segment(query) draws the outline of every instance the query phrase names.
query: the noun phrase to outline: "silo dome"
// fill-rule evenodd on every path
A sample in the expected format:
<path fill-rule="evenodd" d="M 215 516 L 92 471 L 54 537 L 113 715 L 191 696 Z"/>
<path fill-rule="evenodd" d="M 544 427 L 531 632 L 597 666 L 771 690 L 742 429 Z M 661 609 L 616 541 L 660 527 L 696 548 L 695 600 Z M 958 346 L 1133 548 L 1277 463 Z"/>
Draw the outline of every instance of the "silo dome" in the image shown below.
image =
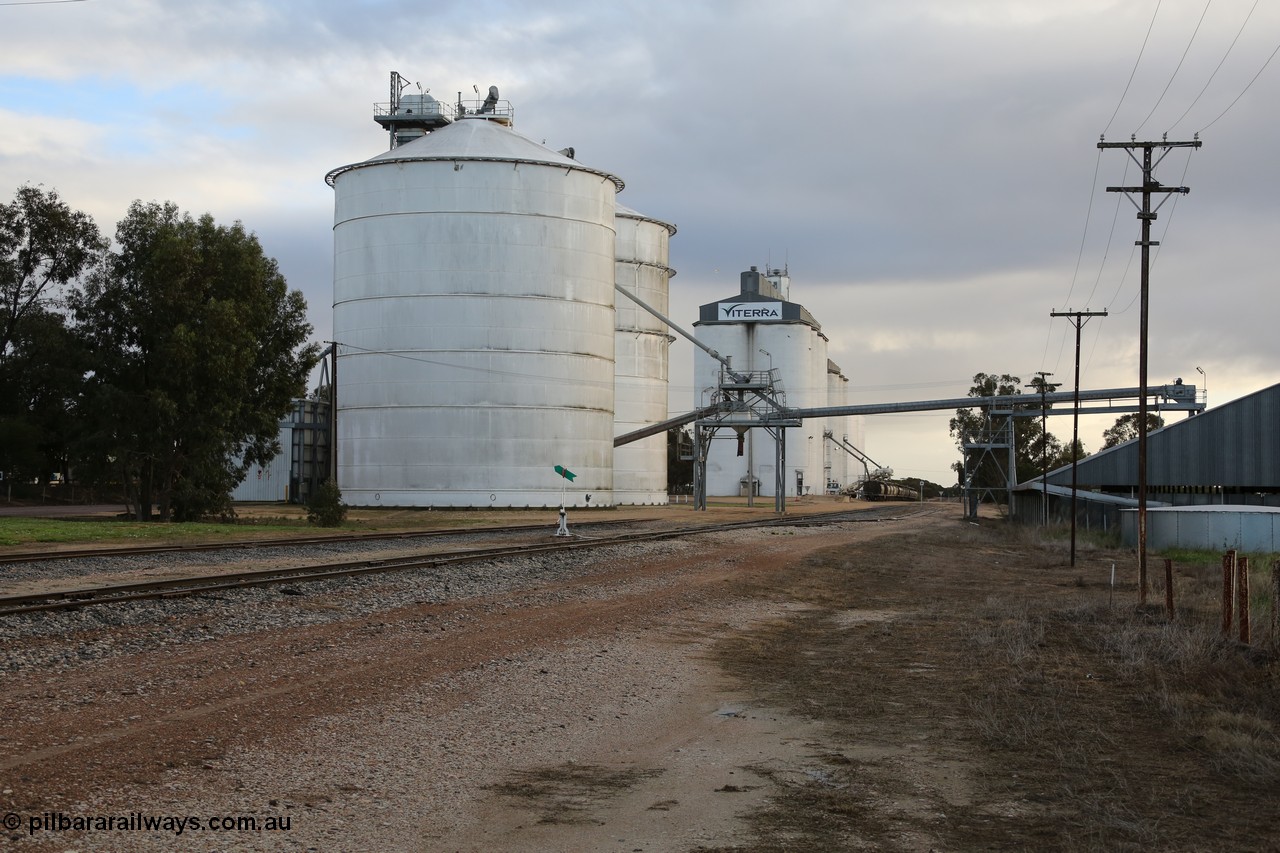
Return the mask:
<path fill-rule="evenodd" d="M 624 296 L 618 296 L 616 309 L 615 388 L 615 434 L 621 435 L 668 419 L 669 332 L 663 322 Z M 643 215 L 619 203 L 616 216 L 617 285 L 664 315 L 669 312 L 669 280 L 676 273 L 668 266 L 670 237 L 676 233 L 675 226 Z M 614 448 L 614 496 L 617 504 L 666 504 L 668 500 L 667 475 L 667 437 L 664 433 Z"/>
<path fill-rule="evenodd" d="M 564 496 L 568 505 L 607 505 L 613 502 L 615 196 L 623 181 L 541 146 L 500 123 L 478 118 L 461 120 L 363 162 L 335 169 L 325 178 L 335 189 L 334 337 L 339 354 L 336 374 L 339 484 L 348 503 L 359 506 L 551 506 L 560 504 L 563 483 L 553 469 L 560 464 L 577 474 Z"/>

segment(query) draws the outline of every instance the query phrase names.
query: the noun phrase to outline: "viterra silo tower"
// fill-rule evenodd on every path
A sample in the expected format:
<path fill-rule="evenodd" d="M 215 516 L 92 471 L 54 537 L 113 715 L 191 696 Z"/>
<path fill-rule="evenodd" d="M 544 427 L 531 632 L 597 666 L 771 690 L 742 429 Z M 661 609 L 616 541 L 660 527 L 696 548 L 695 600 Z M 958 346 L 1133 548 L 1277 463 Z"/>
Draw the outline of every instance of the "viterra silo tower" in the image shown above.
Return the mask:
<path fill-rule="evenodd" d="M 664 322 L 626 296 L 619 294 L 616 301 L 615 392 L 615 434 L 621 435 L 668 419 L 669 330 Z M 668 312 L 670 278 L 676 273 L 669 266 L 669 239 L 677 232 L 675 226 L 646 216 L 618 203 L 616 221 L 616 280 L 619 287 L 662 315 Z M 614 449 L 614 496 L 616 504 L 664 504 L 668 503 L 667 475 L 667 435 L 659 434 Z"/>
<path fill-rule="evenodd" d="M 731 358 L 734 369 L 747 373 L 767 373 L 776 380 L 775 399 L 794 409 L 831 406 L 830 371 L 840 369 L 828 359 L 828 340 L 817 320 L 803 305 L 790 301 L 790 280 L 784 269 L 761 272 L 754 267 L 740 275 L 740 292 L 732 297 L 701 306 L 695 328 L 698 341 Z M 761 496 L 782 496 L 821 495 L 828 489 L 832 471 L 824 447 L 829 426 L 826 419 L 809 419 L 799 428 L 787 429 L 785 439 L 784 470 L 778 471 L 774 440 L 758 429 L 748 430 L 739 444 L 730 431 L 711 444 L 706 463 L 707 493 L 715 496 L 740 495 L 755 487 Z M 695 406 L 707 405 L 718 385 L 724 368 L 700 349 L 695 352 Z"/>
<path fill-rule="evenodd" d="M 564 483 L 552 469 L 561 464 L 577 475 L 564 494 L 569 506 L 613 502 L 615 195 L 624 185 L 616 176 L 584 165 L 515 133 L 504 105 L 487 102 L 432 131 L 366 160 L 332 170 L 325 178 L 335 191 L 333 336 L 337 346 L 338 479 L 346 503 L 358 506 L 558 506 Z"/>

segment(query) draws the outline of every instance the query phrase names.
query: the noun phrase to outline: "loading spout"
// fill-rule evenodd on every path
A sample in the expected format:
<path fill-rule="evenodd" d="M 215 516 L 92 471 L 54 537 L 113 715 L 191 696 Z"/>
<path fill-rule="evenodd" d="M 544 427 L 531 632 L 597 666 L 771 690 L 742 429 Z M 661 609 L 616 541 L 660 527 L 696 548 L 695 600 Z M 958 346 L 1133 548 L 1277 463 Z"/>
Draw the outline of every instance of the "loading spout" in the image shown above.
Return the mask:
<path fill-rule="evenodd" d="M 721 355 L 718 351 L 705 345 L 661 313 L 615 282 L 615 289 L 680 335 L 705 352 L 718 362 L 734 377 L 738 378 L 739 374 L 735 373 L 729 359 Z"/>
<path fill-rule="evenodd" d="M 664 421 L 652 424 L 614 438 L 614 446 L 619 447 L 693 422 L 702 418 L 709 417 L 723 410 L 722 406 L 716 405 L 703 408 L 674 417 Z"/>
<path fill-rule="evenodd" d="M 843 438 L 838 440 L 828 431 L 825 436 L 833 444 L 839 449 L 843 451 L 861 463 L 864 469 L 864 478 L 870 480 L 870 465 L 879 469 L 883 468 L 866 454 Z"/>

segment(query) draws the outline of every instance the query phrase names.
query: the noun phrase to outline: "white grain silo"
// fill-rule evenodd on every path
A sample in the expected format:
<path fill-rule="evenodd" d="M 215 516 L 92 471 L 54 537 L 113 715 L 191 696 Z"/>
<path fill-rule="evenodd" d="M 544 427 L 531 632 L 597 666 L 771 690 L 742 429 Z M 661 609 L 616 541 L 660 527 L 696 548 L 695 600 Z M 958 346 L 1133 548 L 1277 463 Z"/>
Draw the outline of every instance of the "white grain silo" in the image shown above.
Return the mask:
<path fill-rule="evenodd" d="M 828 406 L 827 340 L 816 320 L 803 306 L 783 298 L 779 283 L 753 268 L 742 274 L 740 292 L 736 296 L 700 307 L 700 319 L 695 325 L 698 340 L 731 359 L 735 370 L 750 373 L 772 370 L 780 383 L 786 406 L 794 409 Z M 732 429 L 724 429 L 713 440 L 707 459 L 707 494 L 717 496 L 744 494 L 748 480 L 755 479 L 761 496 L 775 496 L 776 450 L 773 439 L 761 428 L 746 432 L 740 454 L 736 435 Z M 781 476 L 785 496 L 824 493 L 825 471 L 822 419 L 812 419 L 786 431 L 785 466 Z M 700 350 L 695 352 L 695 406 L 706 406 L 720 374 L 720 364 Z"/>
<path fill-rule="evenodd" d="M 560 464 L 578 474 L 566 493 L 568 505 L 611 504 L 614 406 L 614 197 L 624 184 L 616 176 L 588 167 L 519 135 L 491 115 L 464 118 L 363 162 L 334 169 L 326 178 L 335 191 L 334 337 L 340 351 L 337 366 L 338 478 L 346 502 L 359 506 L 558 506 L 562 484 L 552 467 Z"/>
<path fill-rule="evenodd" d="M 663 322 L 623 295 L 616 298 L 615 399 L 615 434 L 620 435 L 668 419 L 669 331 Z M 650 218 L 618 203 L 616 223 L 616 284 L 664 316 L 668 314 L 670 278 L 676 273 L 668 266 L 670 237 L 677 233 L 674 225 Z M 614 448 L 614 501 L 618 504 L 666 504 L 668 500 L 667 481 L 667 437 L 664 433 Z"/>

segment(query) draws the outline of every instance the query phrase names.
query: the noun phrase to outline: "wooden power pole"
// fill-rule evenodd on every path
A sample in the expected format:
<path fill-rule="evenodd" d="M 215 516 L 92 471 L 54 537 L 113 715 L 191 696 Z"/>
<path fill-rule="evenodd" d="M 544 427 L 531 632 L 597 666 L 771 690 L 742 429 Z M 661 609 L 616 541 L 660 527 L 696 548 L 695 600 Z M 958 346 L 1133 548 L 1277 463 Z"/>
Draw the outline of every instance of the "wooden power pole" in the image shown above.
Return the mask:
<path fill-rule="evenodd" d="M 1072 467 L 1070 566 L 1074 567 L 1076 563 L 1078 466 L 1079 447 L 1078 434 L 1080 376 L 1081 328 L 1088 318 L 1099 316 L 1107 316 L 1106 310 L 1098 312 L 1079 311 L 1058 312 L 1053 310 L 1050 317 L 1070 317 L 1075 328 L 1075 359 L 1073 412 Z"/>
<path fill-rule="evenodd" d="M 1140 603 L 1145 604 L 1148 592 L 1146 539 L 1147 535 L 1147 501 L 1148 317 L 1150 258 L 1150 247 L 1160 243 L 1150 239 L 1151 222 L 1157 218 L 1157 211 L 1173 193 L 1188 194 L 1188 187 L 1167 187 L 1154 180 L 1153 171 L 1173 148 L 1200 148 L 1202 143 L 1195 134 L 1193 141 L 1169 142 L 1166 135 L 1160 142 L 1148 141 L 1139 143 L 1133 135 L 1130 142 L 1106 142 L 1103 136 L 1098 144 L 1098 149 L 1123 148 L 1142 170 L 1142 186 L 1120 187 L 1107 187 L 1105 191 L 1125 193 L 1138 210 L 1137 217 L 1141 223 L 1141 239 L 1135 244 L 1141 246 L 1140 335 L 1139 379 L 1138 516 L 1139 588 Z M 1163 193 L 1164 197 L 1153 209 L 1151 197 Z M 1160 157 L 1153 156 L 1155 149 L 1160 149 Z M 1141 204 L 1134 198 L 1141 196 Z M 1138 150 L 1142 152 L 1140 160 L 1137 154 Z"/>

